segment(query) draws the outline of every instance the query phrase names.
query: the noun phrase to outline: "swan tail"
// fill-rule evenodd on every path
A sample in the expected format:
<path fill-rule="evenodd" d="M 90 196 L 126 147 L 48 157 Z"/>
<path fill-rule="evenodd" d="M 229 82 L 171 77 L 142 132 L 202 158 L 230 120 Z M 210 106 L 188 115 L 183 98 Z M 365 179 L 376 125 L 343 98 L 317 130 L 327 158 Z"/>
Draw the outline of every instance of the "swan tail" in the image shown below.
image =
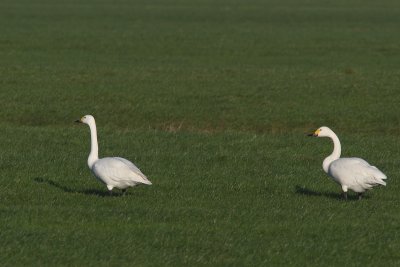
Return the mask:
<path fill-rule="evenodd" d="M 385 174 L 378 169 L 377 167 L 373 166 L 371 166 L 373 171 L 373 175 L 375 179 L 375 181 L 376 183 L 381 185 L 386 186 L 386 182 L 384 180 L 388 179 L 387 178 L 386 174 Z"/>
<path fill-rule="evenodd" d="M 142 179 L 144 180 L 140 183 L 148 185 L 152 185 L 152 183 L 147 179 Z"/>
<path fill-rule="evenodd" d="M 380 184 L 381 185 L 386 186 L 386 182 L 382 179 L 376 178 L 375 181 L 376 184 Z"/>
<path fill-rule="evenodd" d="M 383 180 L 387 179 L 387 176 L 375 166 L 367 165 L 369 163 L 365 163 L 359 170 L 360 171 L 358 174 L 356 179 L 358 184 L 360 184 L 364 189 L 369 190 L 367 189 L 372 189 L 372 187 L 380 185 L 386 186 L 386 182 Z"/>
<path fill-rule="evenodd" d="M 386 186 L 386 182 L 384 180 L 388 179 L 387 178 L 387 176 L 381 171 L 376 167 L 372 165 L 370 169 L 372 177 L 373 178 L 371 182 L 373 182 L 370 184 L 379 185 L 377 184 L 381 185 Z"/>

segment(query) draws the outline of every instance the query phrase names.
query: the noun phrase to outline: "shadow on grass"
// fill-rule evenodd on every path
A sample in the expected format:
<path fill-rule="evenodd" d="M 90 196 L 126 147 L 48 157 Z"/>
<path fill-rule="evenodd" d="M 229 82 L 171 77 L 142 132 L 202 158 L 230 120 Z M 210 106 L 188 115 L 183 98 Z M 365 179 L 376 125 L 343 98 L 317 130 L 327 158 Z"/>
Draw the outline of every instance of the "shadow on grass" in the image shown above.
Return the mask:
<path fill-rule="evenodd" d="M 339 200 L 344 200 L 342 194 L 335 193 L 331 192 L 317 192 L 307 188 L 297 185 L 295 187 L 295 193 L 297 194 L 309 196 L 316 196 L 329 198 Z M 353 201 L 357 200 L 358 202 L 358 196 L 350 193 L 350 195 L 348 192 L 348 201 Z M 367 198 L 369 197 L 363 196 L 363 198 Z"/>
<path fill-rule="evenodd" d="M 44 183 L 54 187 L 68 193 L 76 193 L 88 195 L 92 195 L 104 197 L 118 197 L 122 196 L 122 193 L 118 192 L 113 192 L 111 196 L 108 191 L 103 191 L 95 189 L 75 190 L 57 182 L 53 181 L 52 180 L 39 177 L 35 178 L 34 177 L 34 181 L 38 183 Z M 128 194 L 128 193 L 129 192 L 125 193 Z"/>

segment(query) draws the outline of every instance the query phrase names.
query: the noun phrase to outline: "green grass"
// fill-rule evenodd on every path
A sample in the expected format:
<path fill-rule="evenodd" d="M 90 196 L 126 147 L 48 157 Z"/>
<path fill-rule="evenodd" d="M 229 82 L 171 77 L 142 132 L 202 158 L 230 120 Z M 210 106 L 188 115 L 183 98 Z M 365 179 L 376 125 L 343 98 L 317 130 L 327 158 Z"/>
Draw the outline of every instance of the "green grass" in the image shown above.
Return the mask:
<path fill-rule="evenodd" d="M 374 1 L 261 0 L 127 1 L 122 0 L 50 1 L 5 0 L 0 3 L 0 254 L 0 265 L 9 266 L 288 266 L 395 266 L 400 264 L 400 226 L 398 168 L 399 164 L 400 42 L 400 3 L 394 0 Z M 340 188 L 322 171 L 322 159 L 331 152 L 332 146 L 328 140 L 306 138 L 304 134 L 323 125 L 331 127 L 342 141 L 343 156 L 360 156 L 377 166 L 389 176 L 388 187 L 371 190 L 361 202 L 354 195 L 347 202 L 340 200 Z M 89 148 L 89 128 L 72 122 L 86 114 L 94 114 L 98 123 L 100 156 L 122 156 L 135 162 L 154 184 L 128 190 L 128 196 L 108 196 L 106 188 L 93 177 L 86 165 Z"/>

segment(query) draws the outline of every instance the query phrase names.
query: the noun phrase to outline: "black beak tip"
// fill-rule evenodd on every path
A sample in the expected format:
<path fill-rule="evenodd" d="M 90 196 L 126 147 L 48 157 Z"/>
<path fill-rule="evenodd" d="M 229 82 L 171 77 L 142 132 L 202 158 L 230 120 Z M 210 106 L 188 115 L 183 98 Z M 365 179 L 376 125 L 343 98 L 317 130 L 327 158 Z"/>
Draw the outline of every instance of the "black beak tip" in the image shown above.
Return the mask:
<path fill-rule="evenodd" d="M 75 123 L 81 123 L 81 121 L 79 120 L 75 120 Z"/>
<path fill-rule="evenodd" d="M 307 134 L 307 136 L 312 137 L 315 135 L 312 133 L 309 134 Z"/>

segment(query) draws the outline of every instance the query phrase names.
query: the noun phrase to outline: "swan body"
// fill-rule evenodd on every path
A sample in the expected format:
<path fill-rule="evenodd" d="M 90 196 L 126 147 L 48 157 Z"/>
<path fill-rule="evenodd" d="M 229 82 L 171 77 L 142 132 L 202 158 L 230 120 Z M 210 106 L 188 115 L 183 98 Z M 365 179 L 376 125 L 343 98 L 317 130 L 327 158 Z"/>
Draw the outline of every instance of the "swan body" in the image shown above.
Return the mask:
<path fill-rule="evenodd" d="M 91 170 L 97 179 L 106 185 L 111 194 L 113 188 L 121 189 L 125 191 L 128 187 L 132 187 L 141 184 L 151 185 L 152 184 L 144 174 L 130 161 L 119 157 L 108 157 L 100 159 L 98 157 L 98 152 L 97 131 L 94 117 L 90 115 L 84 115 L 81 119 L 76 121 L 77 122 L 86 124 L 89 126 L 91 134 L 91 150 L 88 159 L 88 165 Z"/>
<path fill-rule="evenodd" d="M 323 126 L 318 129 L 312 134 L 309 136 L 320 137 L 328 137 L 332 139 L 334 145 L 334 149 L 331 155 L 328 156 L 323 162 L 323 169 L 333 180 L 341 186 L 345 198 L 347 199 L 347 193 L 348 189 L 358 193 L 360 200 L 364 191 L 371 189 L 375 186 L 382 185 L 386 185 L 385 179 L 388 177 L 376 167 L 371 165 L 366 161 L 360 158 L 340 158 L 341 152 L 341 145 L 337 136 L 330 128 Z"/>

